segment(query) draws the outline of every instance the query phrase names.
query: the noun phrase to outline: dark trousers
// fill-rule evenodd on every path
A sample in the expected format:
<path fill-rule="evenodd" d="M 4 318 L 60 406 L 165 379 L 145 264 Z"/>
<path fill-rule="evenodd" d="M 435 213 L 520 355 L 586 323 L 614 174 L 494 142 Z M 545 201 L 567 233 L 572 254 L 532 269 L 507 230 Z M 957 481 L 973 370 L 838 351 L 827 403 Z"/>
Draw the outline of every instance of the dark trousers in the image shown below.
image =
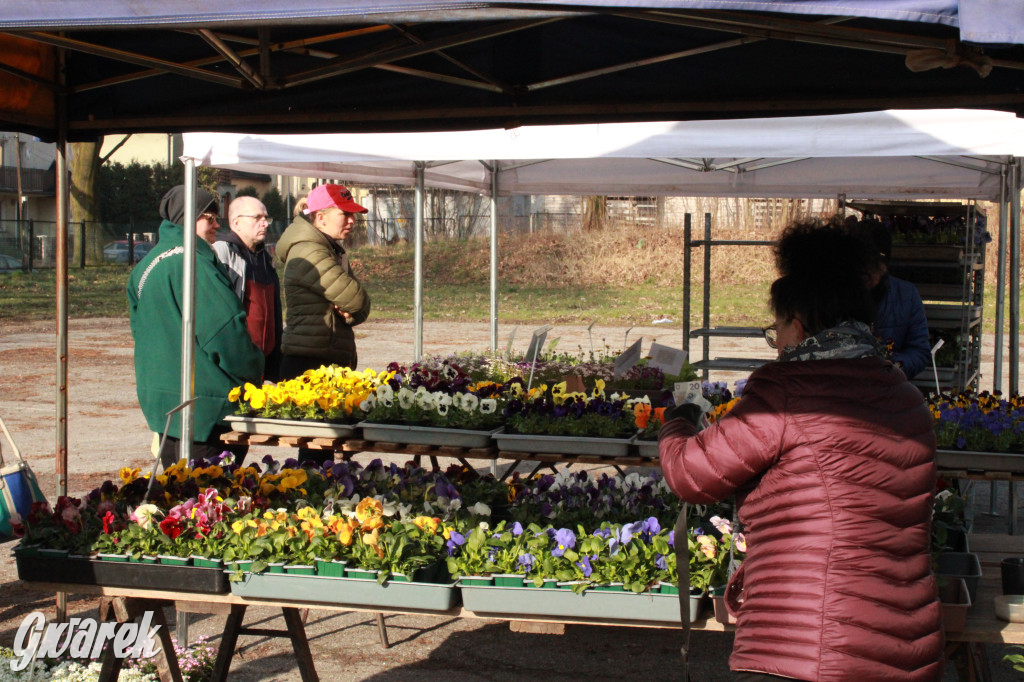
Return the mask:
<path fill-rule="evenodd" d="M 328 360 L 303 356 L 283 355 L 280 366 L 280 376 L 285 380 L 294 378 L 299 376 L 308 370 L 317 369 L 323 365 L 332 364 Z M 326 462 L 334 461 L 334 452 L 330 450 L 321 450 L 305 448 L 299 448 L 296 457 L 300 463 L 311 459 L 319 466 Z"/>
<path fill-rule="evenodd" d="M 228 444 L 220 440 L 221 435 L 232 430 L 226 427 L 216 426 L 205 441 L 193 441 L 191 455 L 193 459 L 211 459 L 225 451 L 230 451 L 234 455 L 235 463 L 241 465 L 249 449 L 248 444 Z M 182 457 L 181 452 L 180 439 L 168 435 L 164 440 L 160 451 L 161 467 L 165 469 L 174 464 Z"/>

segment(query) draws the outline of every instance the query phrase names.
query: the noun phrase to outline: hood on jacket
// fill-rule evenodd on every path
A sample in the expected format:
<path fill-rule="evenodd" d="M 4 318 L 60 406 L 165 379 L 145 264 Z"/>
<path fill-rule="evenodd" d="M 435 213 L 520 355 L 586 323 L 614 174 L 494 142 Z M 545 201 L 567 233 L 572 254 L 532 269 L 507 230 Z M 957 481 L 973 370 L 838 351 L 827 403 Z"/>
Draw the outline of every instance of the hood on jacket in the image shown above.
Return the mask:
<path fill-rule="evenodd" d="M 185 185 L 177 185 L 167 192 L 161 200 L 159 208 L 159 213 L 162 218 L 178 225 L 183 225 L 185 216 Z M 219 212 L 219 202 L 213 194 L 201 188 L 197 188 L 194 199 L 197 219 L 202 212 Z"/>

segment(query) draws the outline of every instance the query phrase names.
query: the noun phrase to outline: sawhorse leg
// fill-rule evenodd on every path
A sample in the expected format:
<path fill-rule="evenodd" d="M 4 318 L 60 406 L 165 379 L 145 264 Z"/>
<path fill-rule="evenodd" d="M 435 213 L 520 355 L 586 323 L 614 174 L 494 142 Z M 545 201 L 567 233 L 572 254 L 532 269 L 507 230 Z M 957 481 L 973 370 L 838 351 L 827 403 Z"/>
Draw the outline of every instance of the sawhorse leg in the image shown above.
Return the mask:
<path fill-rule="evenodd" d="M 155 662 L 162 682 L 182 682 L 183 679 L 162 607 L 166 603 L 161 601 L 123 597 L 116 597 L 109 600 L 101 600 L 100 611 L 101 619 L 109 619 L 112 610 L 115 621 L 126 624 L 148 611 L 153 611 L 153 623 L 157 626 L 157 634 L 160 650 L 157 654 Z M 98 682 L 117 682 L 124 660 L 116 656 L 112 646 L 108 646 L 101 656 L 101 669 Z"/>
<path fill-rule="evenodd" d="M 242 625 L 247 606 L 243 605 L 232 605 L 228 616 L 213 672 L 211 678 L 212 682 L 226 682 L 227 676 L 240 634 L 247 634 L 277 637 L 288 636 L 292 643 L 301 678 L 305 682 L 320 682 L 316 672 L 305 631 L 302 618 L 297 607 L 282 607 L 287 630 L 283 631 L 258 628 L 244 628 Z"/>

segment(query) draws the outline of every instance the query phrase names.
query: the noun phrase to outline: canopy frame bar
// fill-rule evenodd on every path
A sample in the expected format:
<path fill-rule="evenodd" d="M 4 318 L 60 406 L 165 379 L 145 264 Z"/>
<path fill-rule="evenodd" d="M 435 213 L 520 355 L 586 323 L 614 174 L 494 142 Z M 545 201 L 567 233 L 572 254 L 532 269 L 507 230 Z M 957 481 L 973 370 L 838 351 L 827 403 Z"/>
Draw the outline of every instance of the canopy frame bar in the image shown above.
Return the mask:
<path fill-rule="evenodd" d="M 506 22 L 500 25 L 467 31 L 459 34 L 417 45 L 409 46 L 355 58 L 342 57 L 329 61 L 322 66 L 306 70 L 278 80 L 280 87 L 288 88 L 307 84 L 335 76 L 362 70 L 377 65 L 410 58 L 465 44 L 471 43 L 560 21 L 562 17 L 531 20 Z"/>
<path fill-rule="evenodd" d="M 71 38 L 40 32 L 31 32 L 26 34 L 9 34 L 19 37 L 50 45 L 114 60 L 157 69 L 165 72 L 236 88 L 241 88 L 244 82 L 242 78 L 219 74 L 202 69 L 185 66 L 174 62 Z"/>

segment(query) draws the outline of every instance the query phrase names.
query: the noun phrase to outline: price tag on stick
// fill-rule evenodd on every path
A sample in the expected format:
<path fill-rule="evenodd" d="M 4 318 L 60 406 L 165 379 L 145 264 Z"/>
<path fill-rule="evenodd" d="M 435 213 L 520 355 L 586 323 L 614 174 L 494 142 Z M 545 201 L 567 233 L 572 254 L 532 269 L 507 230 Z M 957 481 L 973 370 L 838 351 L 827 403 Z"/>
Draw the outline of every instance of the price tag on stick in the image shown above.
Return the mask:
<path fill-rule="evenodd" d="M 620 355 L 616 359 L 614 363 L 614 376 L 616 379 L 620 378 L 630 369 L 637 364 L 641 358 L 641 346 L 642 338 L 635 342 Z"/>
<path fill-rule="evenodd" d="M 649 362 L 649 366 L 659 369 L 669 376 L 678 376 L 687 357 L 687 352 L 654 342 L 648 352 Z"/>
<path fill-rule="evenodd" d="M 527 396 L 531 387 L 536 363 L 540 352 L 544 345 L 548 331 L 553 328 L 551 325 L 545 325 L 535 330 L 526 354 L 525 360 L 531 363 L 530 375 L 527 386 Z"/>
<path fill-rule="evenodd" d="M 507 359 L 511 359 L 513 342 L 517 332 L 518 326 L 514 326 L 508 338 L 505 351 L 505 356 Z"/>

